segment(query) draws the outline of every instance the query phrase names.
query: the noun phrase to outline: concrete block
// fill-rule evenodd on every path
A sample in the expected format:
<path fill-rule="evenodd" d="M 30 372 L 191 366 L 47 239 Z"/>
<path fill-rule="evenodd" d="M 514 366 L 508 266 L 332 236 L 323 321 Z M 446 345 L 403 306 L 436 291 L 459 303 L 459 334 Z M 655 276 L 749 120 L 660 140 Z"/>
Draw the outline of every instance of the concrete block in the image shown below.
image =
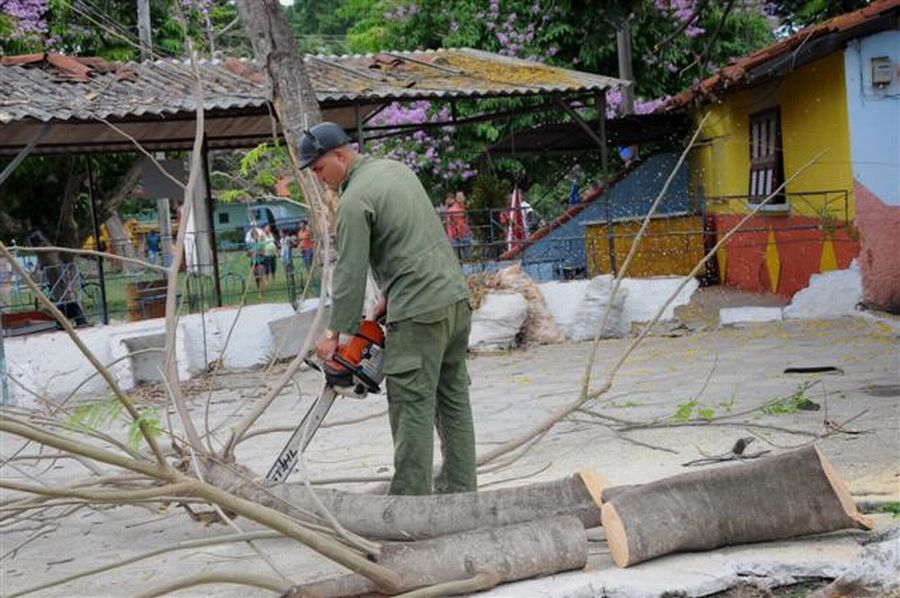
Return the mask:
<path fill-rule="evenodd" d="M 760 322 L 781 321 L 783 318 L 781 307 L 736 307 L 734 308 L 721 308 L 719 311 L 720 324 L 724 326 L 745 322 Z"/>
<path fill-rule="evenodd" d="M 244 307 L 233 330 L 227 347 L 222 355 L 223 366 L 227 368 L 246 368 L 266 363 L 274 354 L 274 340 L 267 324 L 271 320 L 290 316 L 294 311 L 290 304 L 263 304 Z M 224 342 L 237 313 L 234 308 L 228 309 L 214 310 L 210 312 Z"/>
<path fill-rule="evenodd" d="M 294 357 L 299 353 L 305 340 L 311 329 L 317 312 L 317 306 L 313 305 L 311 309 L 301 306 L 301 310 L 287 317 L 269 321 L 268 324 L 269 330 L 273 338 L 275 354 L 278 359 L 285 359 Z M 322 332 L 328 323 L 330 308 L 326 307 L 315 332 L 316 337 Z"/>

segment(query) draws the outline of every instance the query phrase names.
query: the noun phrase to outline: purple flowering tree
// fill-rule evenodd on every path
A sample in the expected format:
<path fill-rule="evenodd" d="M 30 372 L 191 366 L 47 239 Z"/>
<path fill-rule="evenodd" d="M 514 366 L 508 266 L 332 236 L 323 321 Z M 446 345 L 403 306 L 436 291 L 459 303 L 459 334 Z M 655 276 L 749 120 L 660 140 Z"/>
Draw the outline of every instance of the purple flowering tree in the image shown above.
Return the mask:
<path fill-rule="evenodd" d="M 432 199 L 439 200 L 438 194 L 459 187 L 477 175 L 477 171 L 462 157 L 466 153 L 463 148 L 456 148 L 454 140 L 454 126 L 418 130 L 410 134 L 379 139 L 370 142 L 366 149 L 373 155 L 395 159 L 403 162 L 419 175 L 426 187 L 433 195 Z M 450 108 L 423 101 L 405 103 L 393 103 L 373 118 L 370 124 L 377 126 L 393 126 L 445 122 L 451 120 Z"/>
<path fill-rule="evenodd" d="M 345 11 L 357 24 L 350 30 L 348 41 L 353 51 L 371 51 L 444 47 L 470 47 L 492 51 L 505 55 L 614 76 L 617 71 L 615 39 L 615 26 L 627 21 L 631 29 L 637 97 L 636 111 L 645 112 L 657 108 L 667 96 L 688 87 L 694 80 L 709 74 L 711 69 L 772 41 L 772 22 L 756 6 L 722 0 L 648 0 L 587 3 L 570 0 L 357 0 L 348 3 Z M 609 106 L 617 106 L 622 102 L 614 91 L 608 99 Z"/>
<path fill-rule="evenodd" d="M 76 3 L 45 0 L 0 0 L 0 54 L 10 55 L 50 50 L 87 56 L 99 56 L 114 60 L 130 60 L 139 57 L 135 4 L 126 2 L 106 3 L 102 12 L 92 3 Z M 160 56 L 181 56 L 184 51 L 185 31 L 195 40 L 195 47 L 204 48 L 210 38 L 210 31 L 222 28 L 237 16 L 232 3 L 227 0 L 171 0 L 167 2 L 150 2 L 154 50 Z M 217 47 L 221 48 L 223 42 L 220 38 Z"/>

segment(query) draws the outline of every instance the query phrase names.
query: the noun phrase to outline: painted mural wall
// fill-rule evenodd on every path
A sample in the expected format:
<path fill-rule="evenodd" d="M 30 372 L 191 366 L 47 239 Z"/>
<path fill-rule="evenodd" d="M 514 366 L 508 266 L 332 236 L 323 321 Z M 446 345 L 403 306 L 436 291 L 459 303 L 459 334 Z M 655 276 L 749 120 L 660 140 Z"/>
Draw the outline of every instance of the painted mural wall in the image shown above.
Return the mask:
<path fill-rule="evenodd" d="M 554 280 L 558 275 L 555 270 L 561 267 L 587 268 L 587 256 L 585 244 L 585 225 L 589 222 L 605 220 L 607 213 L 607 200 L 610 206 L 610 216 L 615 219 L 645 215 L 678 162 L 679 155 L 674 153 L 660 153 L 645 158 L 634 169 L 576 215 L 548 234 L 527 247 L 522 253 L 522 263 L 531 276 L 540 281 Z M 656 212 L 662 214 L 688 211 L 697 207 L 691 204 L 688 192 L 687 169 L 684 163 L 675 176 Z M 620 264 L 624 257 L 619 257 Z"/>
<path fill-rule="evenodd" d="M 769 211 L 748 220 L 717 255 L 721 282 L 744 290 L 775 293 L 789 297 L 807 286 L 811 275 L 822 271 L 846 267 L 860 253 L 857 235 L 851 226 L 855 211 L 850 159 L 849 122 L 845 92 L 843 53 L 839 51 L 802 67 L 780 79 L 729 94 L 720 104 L 699 108 L 694 117 L 698 121 L 709 112 L 702 137 L 705 143 L 691 157 L 691 182 L 694 192 L 706 197 L 709 213 L 714 214 L 716 231 L 720 236 L 737 225 L 752 208 L 746 199 L 750 191 L 750 115 L 777 107 L 780 119 L 784 176 L 789 178 L 825 149 L 825 154 L 786 186 L 788 204 L 783 211 Z"/>
<path fill-rule="evenodd" d="M 865 304 L 900 314 L 900 31 L 894 30 L 851 41 L 844 52 L 847 109 L 850 125 L 850 149 L 854 194 L 856 198 L 856 222 L 861 238 L 860 268 L 862 273 Z M 888 72 L 891 82 L 883 86 L 873 85 L 872 60 L 884 57 L 891 62 Z"/>

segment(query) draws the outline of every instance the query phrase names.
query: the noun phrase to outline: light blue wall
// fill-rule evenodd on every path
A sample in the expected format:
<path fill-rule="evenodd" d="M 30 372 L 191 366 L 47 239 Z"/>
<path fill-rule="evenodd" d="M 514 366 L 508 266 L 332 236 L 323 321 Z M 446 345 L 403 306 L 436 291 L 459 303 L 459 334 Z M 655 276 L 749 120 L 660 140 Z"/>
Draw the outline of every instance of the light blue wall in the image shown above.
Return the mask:
<path fill-rule="evenodd" d="M 900 206 L 900 31 L 893 30 L 876 34 L 869 37 L 850 41 L 844 53 L 853 177 L 864 185 L 888 205 Z M 887 88 L 877 89 L 872 86 L 871 58 L 885 56 L 892 60 L 892 84 Z"/>
<path fill-rule="evenodd" d="M 606 194 L 589 205 L 572 219 L 524 250 L 522 262 L 526 271 L 536 280 L 549 280 L 559 277 L 559 268 L 587 268 L 584 238 L 584 223 L 607 219 L 607 202 L 609 202 L 612 219 L 645 215 L 677 163 L 679 155 L 674 153 L 661 153 L 646 158 L 633 172 L 617 183 Z M 672 182 L 663 200 L 657 210 L 659 214 L 687 211 L 691 208 L 687 182 L 687 166 L 682 165 Z"/>

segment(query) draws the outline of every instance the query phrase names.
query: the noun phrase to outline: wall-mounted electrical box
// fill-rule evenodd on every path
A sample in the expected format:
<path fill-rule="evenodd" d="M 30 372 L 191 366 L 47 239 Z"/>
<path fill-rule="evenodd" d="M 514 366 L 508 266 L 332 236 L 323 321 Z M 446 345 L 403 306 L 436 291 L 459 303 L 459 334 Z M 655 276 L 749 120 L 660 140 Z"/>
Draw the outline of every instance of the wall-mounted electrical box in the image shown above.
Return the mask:
<path fill-rule="evenodd" d="M 872 78 L 872 85 L 877 88 L 885 88 L 891 86 L 892 78 L 893 65 L 890 58 L 885 56 L 871 58 Z"/>

